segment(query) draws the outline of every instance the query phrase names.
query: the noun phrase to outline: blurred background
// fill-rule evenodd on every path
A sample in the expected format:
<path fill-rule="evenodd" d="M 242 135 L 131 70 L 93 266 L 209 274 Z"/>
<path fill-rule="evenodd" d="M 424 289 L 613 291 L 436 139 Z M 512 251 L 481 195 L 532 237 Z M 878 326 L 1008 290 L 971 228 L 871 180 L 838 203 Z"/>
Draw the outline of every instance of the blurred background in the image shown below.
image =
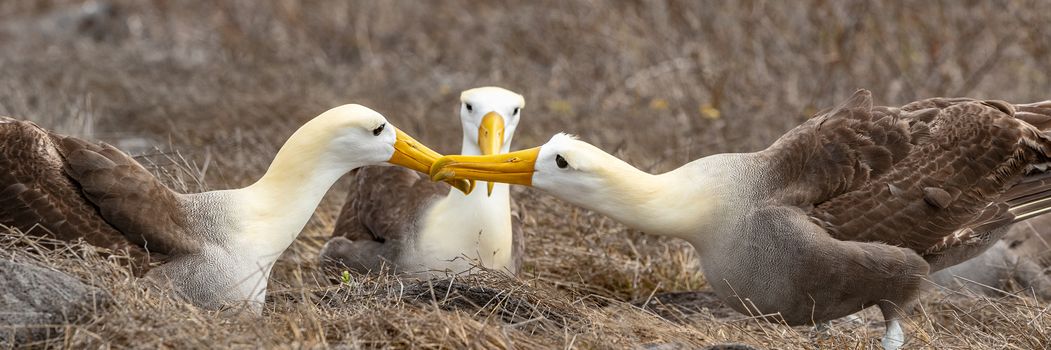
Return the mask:
<path fill-rule="evenodd" d="M 527 1 L 328 1 L 7 0 L 0 2 L 0 114 L 31 120 L 58 132 L 107 141 L 136 155 L 179 191 L 196 191 L 246 186 L 262 173 L 286 137 L 305 121 L 334 106 L 352 102 L 367 105 L 441 153 L 456 152 L 462 136 L 457 113 L 460 90 L 497 84 L 525 95 L 527 103 L 512 149 L 536 146 L 557 132 L 573 133 L 643 169 L 660 173 L 710 153 L 757 151 L 817 111 L 834 105 L 860 87 L 872 90 L 877 104 L 894 105 L 933 96 L 965 96 L 1023 102 L 1051 99 L 1051 1 Z M 692 268 L 696 262 L 686 243 L 644 236 L 607 219 L 519 187 L 514 194 L 527 220 L 526 278 L 566 291 L 568 300 L 586 294 L 624 303 L 667 291 L 703 289 L 705 280 Z M 313 266 L 317 250 L 328 236 L 343 196 L 341 184 L 328 196 L 310 226 L 275 272 L 275 285 L 298 286 L 301 266 Z M 708 339 L 746 338 L 770 345 L 765 329 L 730 325 L 706 326 Z M 603 344 L 602 332 L 590 331 L 592 337 L 593 344 Z M 573 343 L 554 333 L 552 343 Z M 719 333 L 720 327 L 743 330 Z"/>
<path fill-rule="evenodd" d="M 0 4 L 0 113 L 67 124 L 94 124 L 91 131 L 101 138 L 135 135 L 154 138 L 149 144 L 165 142 L 223 150 L 256 137 L 257 129 L 276 129 L 281 136 L 306 119 L 334 105 L 355 102 L 371 106 L 426 141 L 449 151 L 460 139 L 455 106 L 460 90 L 483 85 L 500 85 L 526 95 L 528 108 L 516 142 L 524 147 L 545 141 L 555 131 L 571 132 L 612 151 L 624 151 L 644 167 L 668 168 L 707 153 L 758 150 L 817 110 L 832 105 L 860 87 L 872 90 L 879 104 L 897 104 L 932 96 L 968 96 L 1024 102 L 1051 96 L 1051 10 L 1048 1 L 797 1 L 680 1 L 384 2 L 362 1 L 109 1 L 9 0 Z M 197 134 L 192 141 L 171 135 Z"/>

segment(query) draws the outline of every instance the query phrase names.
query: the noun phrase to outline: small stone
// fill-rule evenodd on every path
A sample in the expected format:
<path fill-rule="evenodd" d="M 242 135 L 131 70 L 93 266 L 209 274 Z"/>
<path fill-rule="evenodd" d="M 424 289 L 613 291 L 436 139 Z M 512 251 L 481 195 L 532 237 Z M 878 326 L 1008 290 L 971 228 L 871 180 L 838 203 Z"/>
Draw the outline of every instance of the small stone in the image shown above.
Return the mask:
<path fill-rule="evenodd" d="M 0 255 L 0 347 L 12 346 L 22 343 L 42 340 L 62 335 L 60 330 L 45 327 L 41 325 L 62 325 L 90 317 L 90 313 L 95 307 L 108 302 L 109 298 L 102 290 L 85 284 L 79 280 L 64 273 L 28 263 L 12 261 L 7 257 Z"/>

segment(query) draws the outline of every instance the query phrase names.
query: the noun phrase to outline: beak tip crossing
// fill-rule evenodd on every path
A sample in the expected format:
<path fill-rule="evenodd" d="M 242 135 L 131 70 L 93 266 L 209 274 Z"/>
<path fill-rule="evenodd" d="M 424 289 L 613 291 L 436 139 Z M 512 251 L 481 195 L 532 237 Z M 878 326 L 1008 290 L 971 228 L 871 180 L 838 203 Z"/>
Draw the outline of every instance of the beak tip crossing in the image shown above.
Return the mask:
<path fill-rule="evenodd" d="M 455 177 L 455 172 L 442 169 L 435 172 L 432 171 L 431 176 L 431 181 L 444 181 Z"/>
<path fill-rule="evenodd" d="M 473 180 L 459 179 L 452 179 L 446 182 L 450 184 L 450 185 L 459 190 L 466 195 L 470 194 L 473 190 L 475 186 L 475 182 Z"/>

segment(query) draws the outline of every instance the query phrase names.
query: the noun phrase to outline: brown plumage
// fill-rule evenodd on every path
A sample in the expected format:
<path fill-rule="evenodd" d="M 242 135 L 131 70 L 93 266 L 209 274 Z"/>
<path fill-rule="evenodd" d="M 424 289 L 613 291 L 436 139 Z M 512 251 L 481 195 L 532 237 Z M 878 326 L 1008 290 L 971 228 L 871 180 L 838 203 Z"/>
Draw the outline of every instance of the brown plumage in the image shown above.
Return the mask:
<path fill-rule="evenodd" d="M 1051 210 L 1051 175 L 1042 173 L 1051 155 L 1051 138 L 1035 125 L 1051 126 L 1051 101 L 1024 105 L 960 98 L 932 98 L 897 107 L 874 106 L 869 91 L 860 90 L 840 106 L 821 113 L 788 132 L 767 149 L 753 153 L 719 154 L 705 157 L 663 174 L 649 175 L 588 144 L 560 134 L 541 147 L 499 156 L 446 156 L 431 169 L 432 179 L 504 180 L 532 186 L 570 202 L 598 211 L 645 232 L 684 238 L 698 250 L 704 275 L 716 293 L 737 311 L 795 325 L 825 322 L 878 304 L 889 324 L 883 346 L 894 349 L 905 340 L 898 321 L 900 309 L 913 301 L 928 273 L 965 261 L 997 242 L 1012 222 Z"/>
<path fill-rule="evenodd" d="M 452 190 L 447 184 L 431 182 L 429 178 L 413 172 L 389 167 L 367 167 L 355 171 L 354 179 L 334 231 L 333 236 L 320 251 L 321 266 L 334 269 L 348 268 L 360 272 L 378 271 L 385 267 L 398 273 L 433 274 L 470 272 L 476 266 L 513 273 L 518 273 L 524 248 L 520 221 L 511 201 L 507 184 L 479 183 L 476 190 L 468 194 Z M 461 94 L 460 117 L 464 135 L 461 152 L 467 154 L 507 153 L 525 101 L 521 95 L 499 87 L 482 87 L 465 91 Z"/>
<path fill-rule="evenodd" d="M 361 273 L 376 272 L 385 268 L 395 270 L 402 264 L 403 253 L 412 246 L 421 227 L 421 219 L 430 205 L 450 194 L 451 187 L 443 182 L 433 182 L 426 176 L 406 169 L 394 167 L 370 166 L 354 170 L 351 186 L 333 232 L 333 238 L 327 244 L 321 255 L 323 266 L 336 269 L 346 267 Z M 512 263 L 509 269 L 513 274 L 519 271 L 524 248 L 520 215 L 513 209 L 511 218 L 512 226 Z M 389 195 L 393 193 L 413 194 L 411 196 L 399 195 Z"/>
<path fill-rule="evenodd" d="M 444 182 L 433 182 L 418 173 L 391 167 L 363 167 L 352 172 L 353 180 L 333 232 L 333 238 L 342 237 L 348 241 L 340 240 L 331 255 L 343 265 L 360 272 L 379 271 L 384 267 L 392 269 L 396 267 L 397 259 L 403 248 L 410 243 L 420 224 L 418 218 L 431 202 L 449 193 L 451 187 Z M 412 194 L 391 196 L 390 192 Z"/>
<path fill-rule="evenodd" d="M 171 192 L 134 160 L 105 143 L 94 144 L 76 138 L 54 134 L 31 123 L 0 116 L 0 168 L 5 170 L 0 172 L 0 224 L 18 228 L 26 233 L 69 241 L 83 240 L 93 245 L 118 250 L 127 250 L 135 260 L 136 271 L 145 270 L 148 255 L 143 247 L 147 245 L 154 254 L 167 254 L 187 249 L 185 241 L 170 239 L 170 235 L 180 231 L 172 216 L 182 213 Z M 148 240 L 143 237 L 143 229 L 169 226 L 169 230 Z M 143 201 L 144 196 L 152 199 Z"/>
<path fill-rule="evenodd" d="M 784 272 L 795 276 L 789 287 L 800 293 L 793 297 L 774 297 L 760 290 L 743 292 L 743 296 L 756 298 L 759 312 L 779 312 L 790 323 L 819 322 L 848 314 L 854 308 L 878 304 L 894 329 L 902 307 L 914 300 L 924 276 L 979 255 L 999 240 L 1019 214 L 1043 210 L 1050 206 L 1038 201 L 1047 197 L 1048 186 L 1039 170 L 1051 155 L 1051 138 L 1016 115 L 1016 110 L 1026 110 L 1028 120 L 1051 116 L 1051 103 L 1024 105 L 959 98 L 935 98 L 914 102 L 899 108 L 873 106 L 869 92 L 860 90 L 843 105 L 819 115 L 789 132 L 768 149 L 757 154 L 767 160 L 768 177 L 763 181 L 772 193 L 769 206 L 756 213 L 772 213 L 755 219 L 789 223 L 801 213 L 818 227 L 799 226 L 800 234 L 818 234 L 805 240 L 820 244 L 814 252 L 799 252 L 797 265 Z M 894 330 L 885 338 L 884 347 L 895 348 L 899 341 Z M 790 212 L 793 206 L 805 210 L 797 215 Z M 811 303 L 792 298 L 813 298 Z M 768 232 L 784 231 L 771 226 Z"/>
<path fill-rule="evenodd" d="M 262 178 L 247 187 L 190 194 L 174 193 L 131 158 L 111 146 L 50 133 L 31 123 L 6 118 L 0 119 L 0 208 L 0 223 L 17 227 L 32 234 L 49 235 L 66 240 L 82 239 L 98 246 L 130 250 L 138 258 L 154 252 L 164 255 L 164 263 L 148 271 L 145 276 L 196 305 L 211 309 L 245 302 L 254 312 L 261 312 L 270 271 L 274 263 L 300 233 L 326 192 L 341 176 L 360 166 L 388 163 L 424 170 L 440 155 L 389 124 L 385 117 L 367 107 L 351 104 L 332 108 L 307 122 L 289 137 Z"/>
<path fill-rule="evenodd" d="M 799 198 L 815 207 L 809 214 L 836 239 L 881 242 L 914 250 L 930 262 L 934 271 L 960 262 L 980 252 L 1000 237 L 990 233 L 1015 220 L 1010 202 L 1019 197 L 1009 191 L 1051 154 L 1051 139 L 1033 126 L 1014 116 L 1015 110 L 1025 108 L 1030 115 L 1042 111 L 1051 116 L 1051 106 L 1015 106 L 999 101 L 936 98 L 914 102 L 900 108 L 873 107 L 869 93 L 862 90 L 843 105 L 810 121 L 786 135 L 768 150 L 771 158 L 783 158 L 787 163 L 798 162 L 804 167 L 787 166 L 787 174 L 805 182 L 792 181 L 796 192 L 787 192 L 787 198 Z"/>

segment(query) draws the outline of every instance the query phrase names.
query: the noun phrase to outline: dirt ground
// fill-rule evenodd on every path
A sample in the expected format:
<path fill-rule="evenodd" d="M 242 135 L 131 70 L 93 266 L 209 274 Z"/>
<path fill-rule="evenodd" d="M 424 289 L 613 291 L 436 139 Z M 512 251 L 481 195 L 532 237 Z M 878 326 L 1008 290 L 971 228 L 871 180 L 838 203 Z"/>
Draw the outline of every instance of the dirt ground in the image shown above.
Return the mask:
<path fill-rule="evenodd" d="M 439 152 L 456 152 L 461 138 L 456 106 L 460 90 L 494 84 L 522 93 L 527 100 L 513 149 L 532 147 L 561 131 L 573 133 L 647 171 L 662 172 L 709 153 L 758 151 L 821 108 L 832 106 L 860 87 L 872 90 L 878 104 L 893 105 L 931 96 L 965 96 L 1023 102 L 1051 99 L 1051 1 L 529 1 L 208 1 L 118 0 L 89 2 L 12 0 L 0 2 L 0 114 L 27 119 L 63 133 L 107 141 L 137 156 L 175 189 L 188 192 L 245 186 L 260 176 L 283 141 L 303 122 L 331 107 L 347 103 L 364 103 Z M 30 345 L 59 347 L 274 348 L 692 348 L 731 341 L 770 349 L 877 348 L 884 329 L 879 312 L 872 309 L 834 323 L 826 333 L 762 321 L 730 310 L 710 296 L 692 249 L 683 241 L 643 235 L 605 217 L 521 187 L 512 192 L 524 215 L 527 251 L 522 275 L 515 280 L 493 272 L 413 283 L 387 277 L 355 276 L 337 286 L 317 270 L 317 252 L 331 231 L 346 187 L 343 181 L 330 192 L 301 236 L 277 263 L 263 317 L 224 317 L 143 290 L 117 259 L 84 246 L 34 252 L 33 258 L 113 292 L 115 303 L 90 320 L 62 327 L 58 339 Z M 990 298 L 933 291 L 925 294 L 905 325 L 911 349 L 1036 349 L 1051 345 L 1050 307 L 1022 294 Z M 0 243 L 28 239 L 11 232 Z"/>

